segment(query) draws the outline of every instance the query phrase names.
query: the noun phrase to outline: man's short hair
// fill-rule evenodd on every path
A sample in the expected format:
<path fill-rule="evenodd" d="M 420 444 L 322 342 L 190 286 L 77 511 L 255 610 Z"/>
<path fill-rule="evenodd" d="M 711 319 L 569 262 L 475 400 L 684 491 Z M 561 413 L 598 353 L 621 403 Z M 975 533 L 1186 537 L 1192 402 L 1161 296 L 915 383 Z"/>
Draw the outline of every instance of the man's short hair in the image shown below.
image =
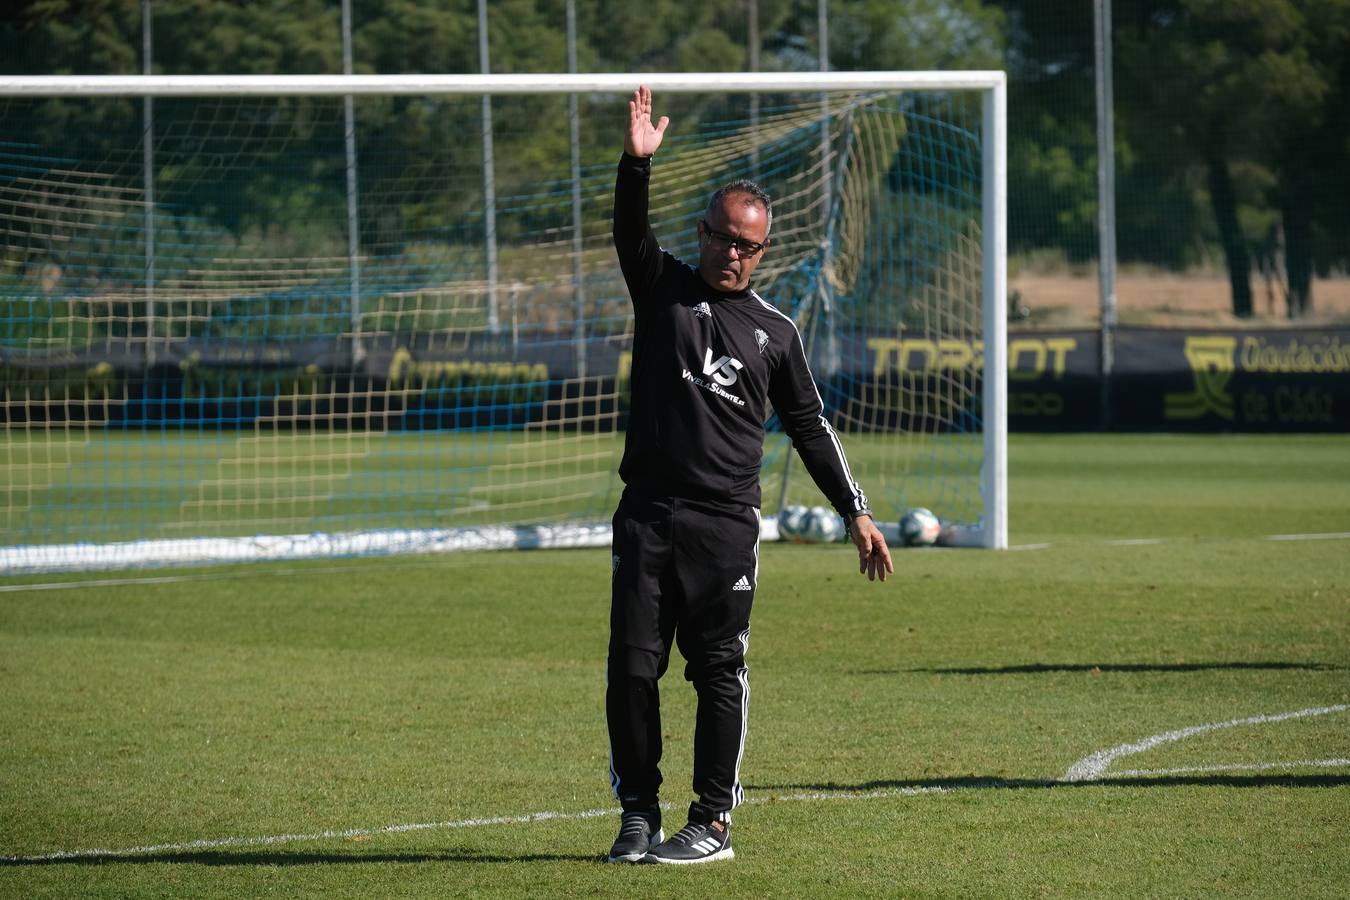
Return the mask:
<path fill-rule="evenodd" d="M 766 213 L 766 239 L 772 224 L 772 203 L 770 195 L 760 186 L 753 181 L 746 179 L 738 179 L 719 188 L 711 195 L 705 215 L 711 215 L 726 196 L 737 194 L 744 194 L 751 198 L 751 202 L 757 202 L 763 205 Z"/>

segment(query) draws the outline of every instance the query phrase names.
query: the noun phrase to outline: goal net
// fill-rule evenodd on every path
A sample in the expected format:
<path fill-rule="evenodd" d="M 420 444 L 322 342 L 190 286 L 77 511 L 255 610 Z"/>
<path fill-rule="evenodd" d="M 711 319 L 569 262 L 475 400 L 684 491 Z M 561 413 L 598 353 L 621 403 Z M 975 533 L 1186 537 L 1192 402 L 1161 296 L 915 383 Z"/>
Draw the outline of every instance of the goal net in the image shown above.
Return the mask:
<path fill-rule="evenodd" d="M 633 316 L 609 238 L 613 180 L 634 76 L 230 78 L 26 78 L 0 77 L 0 369 L 0 571 L 509 546 L 607 543 L 626 416 Z M 1006 546 L 1002 392 L 1003 352 L 1002 74 L 836 75 L 644 75 L 671 127 L 653 171 L 651 219 L 663 246 L 685 259 L 696 258 L 695 224 L 712 189 L 739 176 L 758 179 L 774 197 L 774 243 L 757 271 L 755 289 L 799 324 L 829 417 L 881 521 L 895 522 L 907 507 L 927 506 L 977 545 Z M 771 418 L 762 477 L 766 518 L 785 504 L 823 502 Z"/>

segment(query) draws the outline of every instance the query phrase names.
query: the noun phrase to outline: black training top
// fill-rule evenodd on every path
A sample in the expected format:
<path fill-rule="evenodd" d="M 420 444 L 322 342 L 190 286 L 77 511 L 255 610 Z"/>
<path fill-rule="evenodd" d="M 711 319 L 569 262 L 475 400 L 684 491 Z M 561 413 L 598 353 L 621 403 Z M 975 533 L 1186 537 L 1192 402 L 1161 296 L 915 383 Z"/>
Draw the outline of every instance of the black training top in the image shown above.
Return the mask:
<path fill-rule="evenodd" d="M 839 438 L 828 423 L 794 322 L 751 290 L 720 292 L 706 283 L 695 269 L 661 249 L 647 219 L 651 161 L 623 154 L 615 189 L 614 242 L 636 314 L 631 374 L 631 408 L 620 475 L 633 490 L 652 495 L 732 501 L 760 507 L 759 476 L 768 406 L 771 402 L 812 478 L 837 510 L 847 518 L 869 512 L 866 498 L 851 474 Z"/>

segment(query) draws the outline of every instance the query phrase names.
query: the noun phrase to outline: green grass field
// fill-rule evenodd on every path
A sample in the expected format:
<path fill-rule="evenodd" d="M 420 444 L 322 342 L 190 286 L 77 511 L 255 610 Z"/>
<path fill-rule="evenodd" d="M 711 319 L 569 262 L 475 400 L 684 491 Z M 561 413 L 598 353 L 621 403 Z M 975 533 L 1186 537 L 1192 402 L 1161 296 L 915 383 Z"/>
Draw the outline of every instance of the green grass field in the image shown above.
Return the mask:
<path fill-rule="evenodd" d="M 1010 456 L 1013 551 L 901 551 L 894 581 L 869 585 L 847 547 L 764 546 L 749 662 L 754 695 L 743 775 L 749 800 L 735 815 L 736 860 L 697 868 L 615 867 L 599 863 L 614 834 L 602 707 L 610 556 L 605 550 L 492 553 L 0 579 L 0 897 L 894 896 L 917 897 L 1145 896 L 1343 897 L 1350 877 L 1350 438 L 1338 437 L 1014 436 Z M 693 696 L 675 664 L 665 681 L 667 814 L 678 827 L 689 792 Z M 1093 781 L 1060 780 L 1082 761 L 1097 761 Z"/>

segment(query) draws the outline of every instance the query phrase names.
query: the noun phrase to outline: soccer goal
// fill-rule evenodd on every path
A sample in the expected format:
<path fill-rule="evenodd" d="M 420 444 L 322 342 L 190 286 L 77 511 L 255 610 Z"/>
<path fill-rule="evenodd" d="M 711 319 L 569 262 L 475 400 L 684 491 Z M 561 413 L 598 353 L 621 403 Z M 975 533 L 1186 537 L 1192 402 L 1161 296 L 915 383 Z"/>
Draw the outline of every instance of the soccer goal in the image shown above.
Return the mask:
<path fill-rule="evenodd" d="M 772 247 L 757 271 L 755 289 L 799 324 L 828 414 L 881 521 L 894 523 L 909 506 L 932 508 L 965 544 L 1006 547 L 1005 80 L 1000 72 L 468 76 L 0 77 L 0 382 L 0 572 L 498 547 L 604 544 L 617 497 L 633 321 L 610 240 L 611 195 L 630 91 L 642 81 L 673 122 L 653 173 L 652 221 L 666 248 L 689 259 L 696 255 L 695 223 L 712 189 L 739 176 L 758 179 L 776 199 Z M 822 502 L 772 419 L 762 471 L 766 520 L 785 504 Z"/>

